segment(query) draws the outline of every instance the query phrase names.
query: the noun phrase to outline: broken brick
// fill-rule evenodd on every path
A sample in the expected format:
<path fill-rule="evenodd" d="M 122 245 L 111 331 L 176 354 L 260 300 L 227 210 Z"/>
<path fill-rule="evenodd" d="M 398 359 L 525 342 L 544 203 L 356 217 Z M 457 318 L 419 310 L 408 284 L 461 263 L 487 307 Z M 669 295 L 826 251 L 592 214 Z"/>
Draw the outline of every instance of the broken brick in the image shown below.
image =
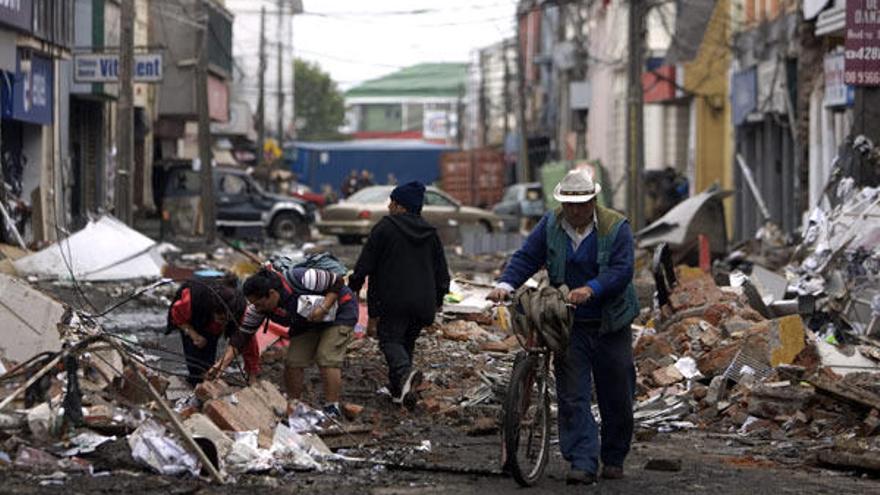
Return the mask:
<path fill-rule="evenodd" d="M 681 381 L 685 378 L 684 377 L 673 364 L 664 368 L 657 369 L 652 373 L 652 377 L 655 383 L 659 386 L 668 386 Z"/>
<path fill-rule="evenodd" d="M 473 424 L 469 429 L 467 433 L 470 436 L 481 436 L 495 434 L 498 430 L 498 424 L 496 419 L 491 417 L 480 417 L 475 420 Z"/>
<path fill-rule="evenodd" d="M 258 393 L 258 397 L 262 400 L 264 404 L 278 416 L 285 416 L 287 409 L 287 400 L 273 384 L 265 380 L 260 380 L 253 386 Z"/>
<path fill-rule="evenodd" d="M 637 341 L 633 352 L 638 359 L 645 358 L 649 358 L 657 360 L 674 353 L 673 348 L 665 338 L 657 335 L 642 335 Z"/>
<path fill-rule="evenodd" d="M 736 343 L 732 343 L 722 347 L 718 347 L 703 355 L 697 361 L 698 368 L 703 375 L 707 377 L 713 377 L 722 374 L 727 368 L 733 360 L 739 350 L 740 345 Z"/>
<path fill-rule="evenodd" d="M 505 353 L 509 352 L 518 346 L 518 339 L 514 336 L 510 336 L 503 341 L 487 341 L 480 345 L 480 350 L 487 352 L 498 352 Z"/>
<path fill-rule="evenodd" d="M 360 405 L 348 403 L 342 404 L 342 412 L 346 419 L 352 421 L 358 418 L 362 414 L 364 407 Z"/>
<path fill-rule="evenodd" d="M 204 381 L 196 385 L 194 391 L 195 395 L 200 401 L 205 402 L 223 397 L 233 393 L 233 389 L 227 385 L 223 380 L 214 380 L 212 381 Z"/>
<path fill-rule="evenodd" d="M 433 398 L 428 397 L 422 400 L 422 405 L 428 412 L 432 413 L 436 413 L 440 411 L 442 407 L 439 401 Z"/>

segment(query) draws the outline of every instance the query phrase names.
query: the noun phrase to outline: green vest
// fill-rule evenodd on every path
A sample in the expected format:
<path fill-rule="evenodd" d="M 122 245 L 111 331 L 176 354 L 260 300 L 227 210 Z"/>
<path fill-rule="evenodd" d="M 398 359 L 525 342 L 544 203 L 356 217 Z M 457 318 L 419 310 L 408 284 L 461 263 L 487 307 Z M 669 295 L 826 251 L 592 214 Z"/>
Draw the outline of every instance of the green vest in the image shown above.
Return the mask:
<path fill-rule="evenodd" d="M 561 207 L 555 211 L 548 213 L 548 220 L 546 226 L 547 260 L 547 268 L 551 284 L 557 287 L 565 284 L 565 269 L 568 246 L 571 241 L 558 219 L 561 214 Z M 606 300 L 602 306 L 602 321 L 599 333 L 604 334 L 628 328 L 639 313 L 638 299 L 632 280 L 620 294 Z M 625 217 L 611 209 L 596 205 L 597 224 L 595 228 L 598 236 L 597 243 L 598 251 L 597 260 L 600 274 L 608 269 L 612 246 Z"/>

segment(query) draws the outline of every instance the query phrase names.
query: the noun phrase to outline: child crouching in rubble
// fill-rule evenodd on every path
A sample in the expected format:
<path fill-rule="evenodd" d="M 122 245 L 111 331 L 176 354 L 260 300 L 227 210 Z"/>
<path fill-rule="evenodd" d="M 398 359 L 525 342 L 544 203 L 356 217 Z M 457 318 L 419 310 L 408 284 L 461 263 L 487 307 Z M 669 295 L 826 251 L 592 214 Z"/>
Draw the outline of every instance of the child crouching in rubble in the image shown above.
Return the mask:
<path fill-rule="evenodd" d="M 180 329 L 188 373 L 187 380 L 193 387 L 206 378 L 206 371 L 215 362 L 218 342 L 221 335 L 231 338 L 238 333 L 238 324 L 245 312 L 246 300 L 237 286 L 237 279 L 231 277 L 218 280 L 194 278 L 183 284 L 176 293 L 168 313 L 168 331 Z M 257 343 L 254 338 L 243 350 L 245 368 L 251 383 L 255 382 L 260 365 Z"/>
<path fill-rule="evenodd" d="M 356 297 L 344 283 L 342 277 L 329 271 L 313 268 L 293 267 L 277 270 L 270 264 L 245 281 L 243 291 L 249 303 L 239 331 L 231 340 L 225 356 L 209 371 L 209 376 L 225 368 L 233 358 L 235 349 L 239 349 L 248 341 L 257 340 L 252 336 L 265 325 L 267 319 L 289 329 L 290 342 L 285 364 L 284 380 L 289 400 L 300 400 L 303 391 L 305 368 L 315 364 L 320 368 L 324 391 L 324 413 L 333 418 L 341 417 L 339 403 L 342 385 L 341 370 L 347 348 L 353 337 L 353 329 L 358 317 L 358 306 Z"/>

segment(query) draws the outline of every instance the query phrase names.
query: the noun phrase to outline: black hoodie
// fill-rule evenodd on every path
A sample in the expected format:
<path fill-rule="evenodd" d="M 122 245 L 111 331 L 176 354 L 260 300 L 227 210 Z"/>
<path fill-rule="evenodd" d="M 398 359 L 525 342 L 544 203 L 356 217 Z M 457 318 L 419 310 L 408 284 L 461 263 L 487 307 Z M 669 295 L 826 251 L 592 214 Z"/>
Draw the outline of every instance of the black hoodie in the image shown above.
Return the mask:
<path fill-rule="evenodd" d="M 450 278 L 443 248 L 435 229 L 420 216 L 406 213 L 386 216 L 373 228 L 356 264 L 349 282 L 350 288 L 357 294 L 363 285 L 365 278 L 369 277 L 368 306 L 370 317 L 395 316 L 413 318 L 427 325 L 433 322 L 435 313 L 449 289 Z"/>

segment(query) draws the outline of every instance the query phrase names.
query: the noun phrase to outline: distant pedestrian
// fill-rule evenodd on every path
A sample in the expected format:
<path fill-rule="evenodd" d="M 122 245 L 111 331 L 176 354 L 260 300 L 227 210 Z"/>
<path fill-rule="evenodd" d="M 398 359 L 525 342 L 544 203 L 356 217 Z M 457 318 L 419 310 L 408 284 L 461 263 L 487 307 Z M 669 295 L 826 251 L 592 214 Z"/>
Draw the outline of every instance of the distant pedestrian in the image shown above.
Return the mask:
<path fill-rule="evenodd" d="M 370 186 L 374 185 L 373 176 L 371 172 L 365 169 L 364 168 L 361 172 L 360 176 L 357 181 L 357 190 L 360 190 Z"/>
<path fill-rule="evenodd" d="M 417 399 L 416 390 L 422 379 L 422 373 L 412 367 L 415 344 L 421 329 L 433 323 L 435 315 L 449 289 L 450 278 L 442 245 L 435 228 L 420 216 L 424 200 L 425 186 L 419 182 L 409 182 L 392 190 L 388 208 L 390 215 L 383 217 L 372 230 L 361 253 L 350 278 L 349 285 L 353 292 L 357 293 L 369 277 L 368 308 L 371 319 L 378 318 L 377 331 L 380 346 L 388 366 L 389 389 L 393 402 L 414 409 Z"/>
<path fill-rule="evenodd" d="M 394 186 L 398 185 L 398 180 L 395 175 L 396 174 L 390 173 L 387 176 L 386 184 Z"/>
<path fill-rule="evenodd" d="M 357 171 L 352 169 L 347 177 L 343 181 L 340 188 L 341 197 L 346 198 L 350 196 L 355 193 L 358 189 L 358 182 L 359 180 Z"/>

